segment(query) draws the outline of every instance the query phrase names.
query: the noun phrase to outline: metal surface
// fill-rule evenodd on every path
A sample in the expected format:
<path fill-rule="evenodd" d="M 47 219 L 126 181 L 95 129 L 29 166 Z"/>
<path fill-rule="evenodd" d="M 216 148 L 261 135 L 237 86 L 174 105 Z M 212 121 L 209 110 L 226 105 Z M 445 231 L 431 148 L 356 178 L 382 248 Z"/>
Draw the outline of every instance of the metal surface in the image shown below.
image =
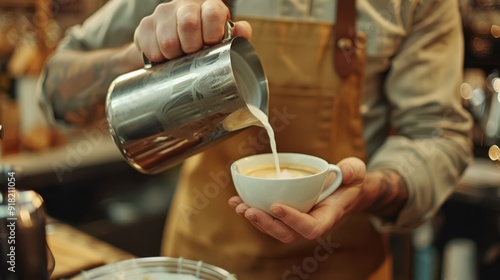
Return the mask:
<path fill-rule="evenodd" d="M 106 115 L 112 137 L 128 163 L 135 168 L 145 174 L 155 174 L 177 165 L 185 159 L 228 137 L 240 129 L 261 123 L 247 110 L 249 104 L 259 108 L 267 115 L 268 93 L 267 79 L 256 52 L 248 41 L 240 36 L 196 53 L 120 76 L 110 86 L 106 103 Z"/>
<path fill-rule="evenodd" d="M 89 280 L 112 279 L 119 275 L 121 279 L 192 279 L 217 280 L 236 280 L 236 277 L 223 269 L 200 261 L 187 260 L 182 258 L 158 257 L 148 257 L 123 261 L 83 272 L 77 276 L 70 279 L 73 280 Z M 188 275 L 194 276 L 189 278 L 181 278 Z"/>
<path fill-rule="evenodd" d="M 1 264 L 0 279 L 10 280 L 11 279 L 21 280 L 42 279 L 48 279 L 54 267 L 54 258 L 46 243 L 45 222 L 46 218 L 43 199 L 36 193 L 32 191 L 18 191 L 10 187 L 7 191 L 0 194 L 0 248 L 1 254 L 0 258 Z M 9 174 L 6 178 L 14 178 Z M 5 183 L 5 180 L 1 180 L 1 183 Z M 9 179 L 8 182 L 14 182 Z"/>

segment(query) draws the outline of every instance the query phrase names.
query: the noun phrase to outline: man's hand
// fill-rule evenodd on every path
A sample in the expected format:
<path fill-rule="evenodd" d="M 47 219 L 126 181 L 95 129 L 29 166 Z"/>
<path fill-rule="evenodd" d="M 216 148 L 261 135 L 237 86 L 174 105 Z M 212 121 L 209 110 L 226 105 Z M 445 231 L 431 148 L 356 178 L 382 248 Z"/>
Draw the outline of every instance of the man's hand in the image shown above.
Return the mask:
<path fill-rule="evenodd" d="M 142 51 L 151 62 L 160 62 L 178 57 L 184 54 L 189 54 L 200 50 L 205 46 L 213 45 L 221 41 L 225 33 L 226 23 L 230 17 L 230 13 L 228 9 L 221 0 L 175 0 L 168 3 L 160 4 L 150 16 L 144 18 L 136 29 L 134 36 L 134 41 L 138 49 Z M 234 36 L 242 36 L 249 40 L 251 35 L 251 28 L 248 22 L 241 21 L 235 23 L 233 32 Z"/>
<path fill-rule="evenodd" d="M 312 240 L 317 238 L 327 231 L 344 216 L 352 212 L 369 211 L 384 218 L 393 218 L 399 211 L 406 201 L 407 195 L 406 187 L 397 173 L 375 171 L 371 173 L 366 173 L 366 166 L 362 161 L 356 158 L 348 158 L 337 163 L 343 174 L 343 182 L 340 188 L 324 200 L 316 205 L 309 213 L 302 213 L 286 205 L 277 203 L 271 205 L 270 210 L 277 218 L 271 216 L 259 209 L 249 207 L 237 196 L 230 198 L 229 205 L 240 215 L 245 217 L 259 230 L 285 243 L 290 243 L 298 239 L 303 238 Z"/>

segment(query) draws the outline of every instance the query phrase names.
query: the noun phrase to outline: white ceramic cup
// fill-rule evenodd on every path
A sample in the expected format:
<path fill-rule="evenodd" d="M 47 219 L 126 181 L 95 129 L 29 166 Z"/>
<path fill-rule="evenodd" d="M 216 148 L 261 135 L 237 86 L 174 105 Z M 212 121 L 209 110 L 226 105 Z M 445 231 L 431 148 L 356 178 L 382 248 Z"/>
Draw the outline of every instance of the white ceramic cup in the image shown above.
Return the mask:
<path fill-rule="evenodd" d="M 310 211 L 312 207 L 334 192 L 341 184 L 343 176 L 339 167 L 320 158 L 310 155 L 294 153 L 278 153 L 280 164 L 286 163 L 291 164 L 305 165 L 318 170 L 319 172 L 312 175 L 302 177 L 286 178 L 263 178 L 246 175 L 241 173 L 256 167 L 274 165 L 273 153 L 248 156 L 232 163 L 231 168 L 232 178 L 238 194 L 246 204 L 252 207 L 258 208 L 270 214 L 269 208 L 272 203 L 282 203 L 293 207 L 302 212 L 306 213 Z M 332 183 L 326 186 L 329 176 L 332 172 L 336 174 Z"/>

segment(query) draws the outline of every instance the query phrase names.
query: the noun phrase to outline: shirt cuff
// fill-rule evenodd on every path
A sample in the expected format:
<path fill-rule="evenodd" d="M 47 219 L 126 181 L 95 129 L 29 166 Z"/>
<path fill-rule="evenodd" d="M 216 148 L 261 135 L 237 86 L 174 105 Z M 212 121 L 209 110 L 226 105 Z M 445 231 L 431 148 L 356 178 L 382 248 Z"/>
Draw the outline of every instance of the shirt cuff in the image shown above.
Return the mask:
<path fill-rule="evenodd" d="M 458 171 L 453 168 L 454 166 L 446 156 L 438 152 L 440 148 L 441 143 L 431 139 L 413 140 L 403 137 L 393 136 L 373 157 L 367 167 L 368 171 L 384 169 L 389 169 L 397 171 L 405 181 L 408 191 L 408 200 L 395 220 L 391 221 L 386 221 L 376 217 L 372 217 L 372 222 L 379 231 L 386 232 L 408 232 L 413 230 L 433 217 L 440 207 L 453 192 L 456 181 L 458 177 Z M 431 145 L 433 151 L 429 153 Z"/>

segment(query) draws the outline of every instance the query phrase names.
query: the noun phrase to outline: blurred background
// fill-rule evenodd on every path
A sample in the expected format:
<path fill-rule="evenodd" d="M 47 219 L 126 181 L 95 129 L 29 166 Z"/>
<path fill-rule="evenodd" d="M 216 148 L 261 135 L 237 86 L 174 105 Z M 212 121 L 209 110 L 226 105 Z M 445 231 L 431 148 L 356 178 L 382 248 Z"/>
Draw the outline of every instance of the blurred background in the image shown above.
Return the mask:
<path fill-rule="evenodd" d="M 18 188 L 34 189 L 45 199 L 48 215 L 138 256 L 157 256 L 165 219 L 176 178 L 177 168 L 157 176 L 145 176 L 129 167 L 110 138 L 105 122 L 81 131 L 61 131 L 49 127 L 38 107 L 35 89 L 44 61 L 54 49 L 68 27 L 82 22 L 104 4 L 107 0 L 0 0 L 0 123 L 3 127 L 4 137 L 0 144 L 0 163 L 8 163 L 23 169 Z"/>
<path fill-rule="evenodd" d="M 0 0 L 0 121 L 5 137 L 0 143 L 0 164 L 13 164 L 23 170 L 18 188 L 35 189 L 44 199 L 50 216 L 139 257 L 159 255 L 160 242 L 166 216 L 177 178 L 178 167 L 154 176 L 140 174 L 125 163 L 108 134 L 106 123 L 101 123 L 81 131 L 60 131 L 49 127 L 38 108 L 35 87 L 44 61 L 54 49 L 68 27 L 81 22 L 104 4 L 107 0 Z M 465 53 L 464 78 L 461 90 L 463 105 L 474 117 L 474 147 L 476 162 L 467 169 L 456 191 L 433 220 L 410 234 L 393 235 L 392 242 L 395 263 L 394 269 L 395 279 L 500 279 L 500 0 L 455 0 L 460 2 L 463 24 Z"/>

